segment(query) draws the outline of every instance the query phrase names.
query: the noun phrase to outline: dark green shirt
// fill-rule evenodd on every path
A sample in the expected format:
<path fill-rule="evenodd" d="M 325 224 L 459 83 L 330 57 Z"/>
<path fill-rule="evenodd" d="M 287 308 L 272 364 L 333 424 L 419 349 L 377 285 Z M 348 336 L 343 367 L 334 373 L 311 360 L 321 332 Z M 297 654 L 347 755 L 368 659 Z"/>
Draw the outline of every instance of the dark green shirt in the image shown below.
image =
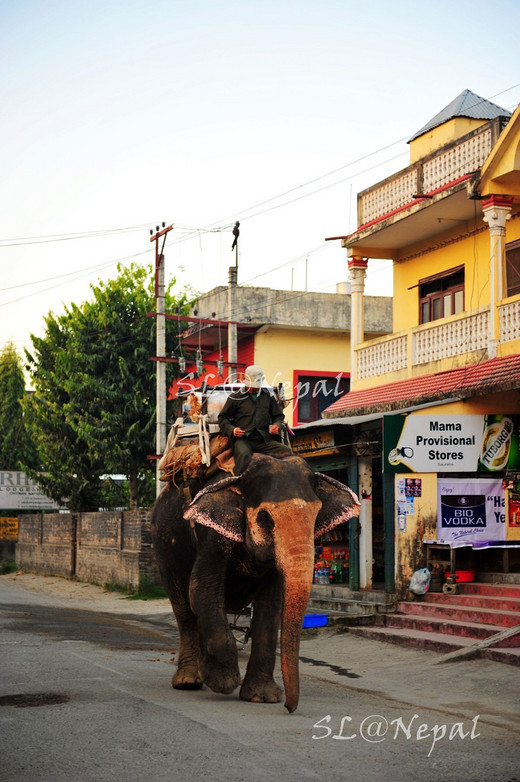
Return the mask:
<path fill-rule="evenodd" d="M 221 432 L 229 437 L 233 437 L 233 428 L 238 427 L 244 430 L 247 436 L 261 435 L 264 441 L 270 440 L 269 428 L 271 424 L 283 425 L 285 419 L 282 410 L 273 395 L 266 389 L 261 389 L 253 394 L 241 390 L 231 393 L 217 419 Z"/>

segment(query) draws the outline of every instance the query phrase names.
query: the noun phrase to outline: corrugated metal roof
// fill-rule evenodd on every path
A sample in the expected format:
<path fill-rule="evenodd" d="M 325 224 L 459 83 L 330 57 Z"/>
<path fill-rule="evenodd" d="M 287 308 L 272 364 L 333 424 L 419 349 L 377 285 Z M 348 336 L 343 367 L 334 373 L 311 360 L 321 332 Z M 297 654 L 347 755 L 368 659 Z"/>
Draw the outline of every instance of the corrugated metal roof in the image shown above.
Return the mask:
<path fill-rule="evenodd" d="M 452 101 L 440 112 L 436 115 L 419 130 L 409 141 L 410 142 L 429 131 L 456 117 L 464 117 L 474 119 L 490 120 L 499 116 L 510 117 L 511 112 L 485 99 L 466 89 Z"/>
<path fill-rule="evenodd" d="M 416 407 L 425 403 L 448 398 L 466 398 L 508 390 L 520 387 L 520 353 L 505 357 L 493 359 L 464 367 L 387 384 L 364 390 L 348 392 L 327 408 L 323 413 L 324 417 L 363 416 L 377 412 L 384 413 L 412 406 Z"/>

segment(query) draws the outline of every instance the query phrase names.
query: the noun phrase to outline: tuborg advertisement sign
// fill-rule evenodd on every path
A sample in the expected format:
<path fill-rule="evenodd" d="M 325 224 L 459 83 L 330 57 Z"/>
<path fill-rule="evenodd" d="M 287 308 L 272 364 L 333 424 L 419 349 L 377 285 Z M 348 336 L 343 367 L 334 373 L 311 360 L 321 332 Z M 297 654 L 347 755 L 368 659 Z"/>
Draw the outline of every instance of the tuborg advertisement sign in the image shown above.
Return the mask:
<path fill-rule="evenodd" d="M 440 415 L 420 414 L 404 416 L 385 416 L 383 426 L 384 471 L 397 473 L 410 472 L 426 473 L 431 472 L 477 472 L 494 473 L 505 470 L 519 470 L 520 415 Z"/>

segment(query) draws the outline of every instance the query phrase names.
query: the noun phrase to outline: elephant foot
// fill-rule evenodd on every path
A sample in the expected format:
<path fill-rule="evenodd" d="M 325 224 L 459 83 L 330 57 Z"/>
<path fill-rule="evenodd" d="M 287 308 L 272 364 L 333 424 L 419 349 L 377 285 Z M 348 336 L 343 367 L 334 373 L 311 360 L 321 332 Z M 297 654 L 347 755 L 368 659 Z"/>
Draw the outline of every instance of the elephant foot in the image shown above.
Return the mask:
<path fill-rule="evenodd" d="M 263 678 L 250 678 L 246 676 L 240 690 L 240 698 L 243 700 L 258 703 L 277 703 L 282 701 L 283 691 L 272 678 L 267 679 Z"/>
<path fill-rule="evenodd" d="M 225 666 L 213 660 L 212 662 L 206 661 L 202 666 L 203 682 L 214 692 L 222 694 L 230 694 L 240 685 L 240 675 L 237 665 Z"/>
<path fill-rule="evenodd" d="M 201 689 L 203 685 L 203 681 L 197 668 L 189 667 L 178 668 L 172 679 L 172 685 L 173 689 L 191 690 Z"/>

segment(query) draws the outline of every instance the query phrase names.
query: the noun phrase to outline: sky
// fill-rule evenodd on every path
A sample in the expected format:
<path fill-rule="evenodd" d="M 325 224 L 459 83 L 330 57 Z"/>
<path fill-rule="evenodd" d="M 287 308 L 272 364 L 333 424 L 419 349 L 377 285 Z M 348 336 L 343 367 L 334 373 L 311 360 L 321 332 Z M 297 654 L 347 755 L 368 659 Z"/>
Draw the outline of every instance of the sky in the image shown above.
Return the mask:
<path fill-rule="evenodd" d="M 228 282 L 228 270 L 234 263 L 232 226 L 240 220 L 238 284 L 332 293 L 347 276 L 346 252 L 338 241 L 325 241 L 356 229 L 356 194 L 409 164 L 408 139 L 466 88 L 512 111 L 520 101 L 519 0 L 443 0 L 197 0 L 0 0 L 0 351 L 11 340 L 20 352 L 31 346 L 30 334 L 44 335 L 46 315 L 93 298 L 90 286 L 117 276 L 117 263 L 154 263 L 150 231 L 163 222 L 174 225 L 164 246 L 166 278 L 175 280 L 175 290 L 201 293 Z M 392 295 L 390 262 L 370 259 L 365 290 L 368 295 Z"/>

